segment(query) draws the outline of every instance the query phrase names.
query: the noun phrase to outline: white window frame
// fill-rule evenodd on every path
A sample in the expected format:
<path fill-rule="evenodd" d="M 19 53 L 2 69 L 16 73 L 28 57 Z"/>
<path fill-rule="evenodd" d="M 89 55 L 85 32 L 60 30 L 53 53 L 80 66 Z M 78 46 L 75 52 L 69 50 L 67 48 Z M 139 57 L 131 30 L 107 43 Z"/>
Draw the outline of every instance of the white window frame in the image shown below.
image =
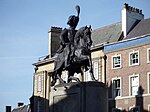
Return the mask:
<path fill-rule="evenodd" d="M 113 83 L 112 90 L 112 94 L 113 98 L 121 97 L 122 95 L 122 84 L 121 77 L 114 77 L 116 78 L 112 78 L 112 85 Z M 115 96 L 115 90 L 114 92 L 115 89 L 114 84 L 114 80 L 118 80 L 119 78 L 120 82 L 120 96 Z"/>
<path fill-rule="evenodd" d="M 148 48 L 147 51 L 147 63 L 150 63 L 150 48 Z"/>
<path fill-rule="evenodd" d="M 42 75 L 38 75 L 37 78 L 37 92 L 41 92 L 42 90 L 42 77 L 43 79 Z"/>
<path fill-rule="evenodd" d="M 147 86 L 148 94 L 150 94 L 150 72 L 148 72 L 147 75 Z"/>
<path fill-rule="evenodd" d="M 112 61 L 112 69 L 116 69 L 121 68 L 121 60 L 121 54 L 117 54 L 111 57 L 113 58 L 111 59 Z M 120 63 L 117 65 L 120 65 L 119 67 L 115 67 L 114 64 L 115 66 L 114 62 L 114 58 L 118 58 L 116 57 L 120 57 Z"/>
<path fill-rule="evenodd" d="M 85 72 L 85 75 L 86 81 L 91 81 L 91 76 L 89 70 Z"/>
<path fill-rule="evenodd" d="M 139 84 L 140 86 L 139 82 L 140 84 L 139 75 L 140 74 L 132 74 L 134 75 L 130 75 L 129 78 L 129 96 L 134 96 L 138 95 L 138 93 L 135 95 L 132 94 L 131 83 L 131 78 L 136 77 L 138 77 L 138 86 L 137 84 L 139 90 Z"/>
<path fill-rule="evenodd" d="M 139 61 L 140 57 L 139 59 L 140 55 L 139 57 L 139 51 L 133 51 L 129 53 L 129 66 L 132 66 L 139 65 L 140 59 Z M 131 54 L 133 54 L 136 53 L 138 54 L 138 58 L 136 59 L 138 59 L 138 63 L 131 63 Z"/>
<path fill-rule="evenodd" d="M 97 60 L 93 61 L 93 71 L 95 79 L 98 80 L 99 78 L 99 62 L 100 61 Z"/>
<path fill-rule="evenodd" d="M 64 70 L 66 71 L 62 71 L 62 74 L 63 80 L 67 82 L 68 78 L 68 71 Z"/>

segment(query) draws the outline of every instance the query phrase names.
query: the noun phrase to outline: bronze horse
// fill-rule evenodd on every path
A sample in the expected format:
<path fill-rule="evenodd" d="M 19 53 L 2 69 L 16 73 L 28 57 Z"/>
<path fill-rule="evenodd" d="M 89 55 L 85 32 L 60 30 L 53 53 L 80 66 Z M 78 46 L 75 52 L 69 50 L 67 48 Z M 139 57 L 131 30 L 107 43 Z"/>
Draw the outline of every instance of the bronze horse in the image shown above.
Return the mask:
<path fill-rule="evenodd" d="M 92 44 L 91 35 L 91 25 L 90 27 L 84 26 L 86 27 L 81 27 L 76 33 L 75 37 L 74 38 L 74 55 L 71 61 L 72 61 L 69 67 L 65 68 L 64 63 L 65 63 L 65 59 L 64 59 L 68 52 L 66 47 L 65 49 L 64 47 L 64 51 L 58 55 L 56 59 L 55 58 L 54 72 L 52 74 L 52 79 L 51 86 L 54 86 L 56 82 L 57 79 L 61 80 L 60 81 L 60 83 L 65 83 L 65 82 L 61 77 L 62 72 L 63 70 L 67 70 L 68 72 L 68 82 L 70 82 L 72 80 L 81 81 L 78 78 L 74 77 L 74 73 L 81 73 L 83 72 L 81 68 L 84 67 L 86 72 L 88 69 L 91 75 L 92 80 L 96 81 L 95 80 L 95 78 L 93 74 L 92 64 L 91 57 L 91 53 L 90 48 Z"/>

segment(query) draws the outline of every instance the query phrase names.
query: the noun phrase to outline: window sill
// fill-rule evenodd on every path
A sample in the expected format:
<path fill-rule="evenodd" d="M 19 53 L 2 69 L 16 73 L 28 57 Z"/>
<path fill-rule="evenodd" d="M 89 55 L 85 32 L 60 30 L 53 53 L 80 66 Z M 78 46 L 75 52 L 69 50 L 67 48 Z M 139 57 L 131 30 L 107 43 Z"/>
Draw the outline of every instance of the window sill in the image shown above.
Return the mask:
<path fill-rule="evenodd" d="M 135 66 L 139 66 L 141 64 L 138 63 L 136 64 L 129 65 L 129 67 Z"/>
<path fill-rule="evenodd" d="M 116 67 L 111 69 L 114 69 L 112 70 L 123 68 L 121 67 Z"/>
<path fill-rule="evenodd" d="M 128 96 L 118 96 L 115 98 L 108 98 L 108 100 L 117 100 L 126 99 L 135 98 L 136 96 L 137 95 L 130 96 L 132 95 Z M 141 95 L 141 96 L 145 97 L 150 96 L 150 94 L 145 94 Z"/>

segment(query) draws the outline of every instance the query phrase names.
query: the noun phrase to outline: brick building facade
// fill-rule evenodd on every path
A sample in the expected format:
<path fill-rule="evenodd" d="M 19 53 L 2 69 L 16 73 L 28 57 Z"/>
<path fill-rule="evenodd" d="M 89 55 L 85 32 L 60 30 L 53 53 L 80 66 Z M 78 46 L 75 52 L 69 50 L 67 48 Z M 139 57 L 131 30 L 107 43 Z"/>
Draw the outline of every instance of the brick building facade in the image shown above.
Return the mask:
<path fill-rule="evenodd" d="M 105 53 L 107 56 L 107 70 L 106 75 L 107 73 L 107 79 L 109 90 L 109 112 L 117 108 L 123 110 L 129 111 L 132 108 L 138 108 L 139 112 L 143 112 L 150 109 L 150 91 L 149 93 L 150 85 L 150 62 L 149 64 L 150 58 L 150 36 L 146 36 L 144 37 L 139 37 L 108 45 L 105 46 Z"/>
<path fill-rule="evenodd" d="M 118 110 L 118 109 L 126 111 L 133 110 L 136 112 L 140 111 L 141 112 L 150 110 L 150 67 L 150 19 L 144 19 L 144 14 L 142 14 L 142 10 L 132 7 L 125 3 L 122 12 L 122 21 L 111 25 L 96 29 L 92 30 L 92 35 L 93 45 L 91 49 L 92 55 L 92 59 L 94 74 L 97 80 L 104 83 L 107 83 L 108 85 L 109 112 L 114 112 Z M 52 87 L 51 89 L 50 85 L 51 79 L 51 74 L 54 68 L 54 55 L 56 51 L 59 46 L 59 36 L 62 29 L 57 27 L 51 27 L 48 33 L 49 35 L 49 48 L 48 55 L 42 58 L 37 62 L 33 64 L 35 67 L 33 93 L 33 107 L 34 112 L 48 112 L 50 107 L 49 106 L 49 101 Z M 78 74 L 74 74 L 82 81 L 91 81 L 90 77 L 88 72 L 84 73 L 84 75 Z M 67 71 L 63 71 L 62 77 L 65 81 L 67 77 Z M 107 55 L 107 59 L 105 62 L 106 57 Z"/>

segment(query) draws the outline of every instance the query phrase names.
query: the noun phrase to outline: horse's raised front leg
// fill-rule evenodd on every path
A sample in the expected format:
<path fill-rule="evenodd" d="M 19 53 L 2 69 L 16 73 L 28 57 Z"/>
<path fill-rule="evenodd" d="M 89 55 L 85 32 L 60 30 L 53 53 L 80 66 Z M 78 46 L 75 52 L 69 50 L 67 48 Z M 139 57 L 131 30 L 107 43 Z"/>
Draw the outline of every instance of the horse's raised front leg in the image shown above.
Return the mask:
<path fill-rule="evenodd" d="M 89 64 L 89 70 L 91 77 L 92 80 L 95 81 L 96 81 L 96 80 L 93 73 L 92 63 L 91 56 L 88 56 Z"/>
<path fill-rule="evenodd" d="M 63 83 L 61 84 L 66 83 L 60 76 L 61 73 L 58 73 L 58 71 L 54 71 L 52 74 L 52 80 L 50 86 L 51 84 L 51 87 L 55 85 L 57 80 L 58 78 L 60 82 L 61 83 Z"/>
<path fill-rule="evenodd" d="M 57 72 L 55 70 L 52 74 L 52 80 L 50 85 L 51 87 L 55 85 L 57 78 L 56 76 Z"/>
<path fill-rule="evenodd" d="M 61 84 L 67 83 L 61 78 L 60 74 L 57 74 L 57 78 L 58 78 Z"/>

